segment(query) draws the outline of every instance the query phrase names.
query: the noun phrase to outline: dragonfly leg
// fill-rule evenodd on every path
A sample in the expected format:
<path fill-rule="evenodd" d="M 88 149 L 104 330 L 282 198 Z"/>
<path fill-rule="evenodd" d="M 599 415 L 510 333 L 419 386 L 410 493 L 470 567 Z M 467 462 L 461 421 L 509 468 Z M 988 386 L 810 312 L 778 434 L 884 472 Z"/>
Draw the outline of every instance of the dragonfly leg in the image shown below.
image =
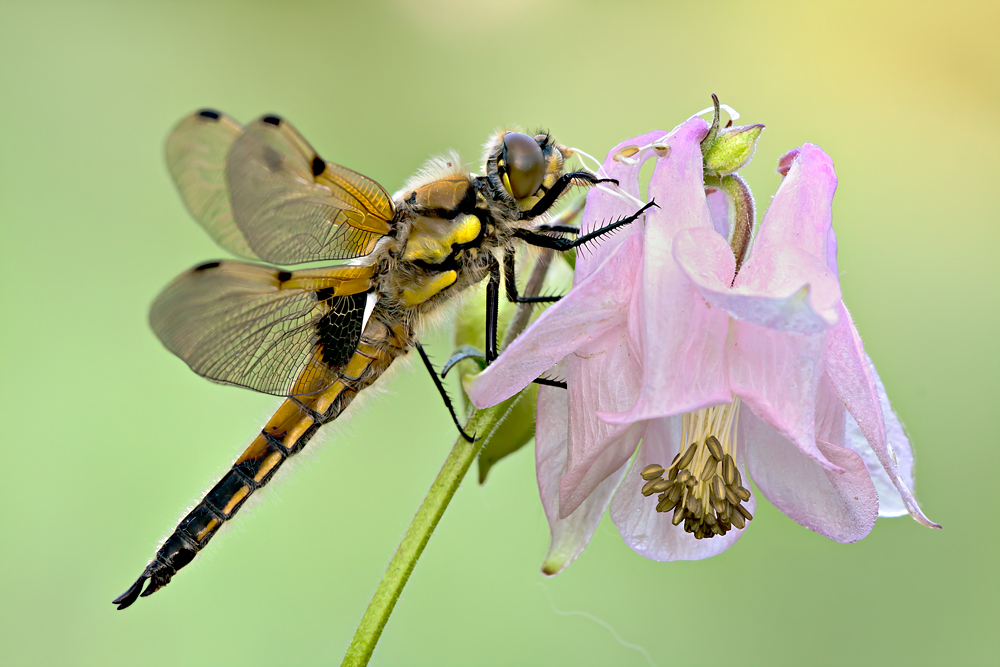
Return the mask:
<path fill-rule="evenodd" d="M 463 437 L 469 442 L 474 442 L 476 438 L 466 433 L 459 421 L 450 398 L 422 345 L 418 342 L 415 346 L 420 356 L 447 408 L 452 418 L 455 425 L 458 429 Z"/>

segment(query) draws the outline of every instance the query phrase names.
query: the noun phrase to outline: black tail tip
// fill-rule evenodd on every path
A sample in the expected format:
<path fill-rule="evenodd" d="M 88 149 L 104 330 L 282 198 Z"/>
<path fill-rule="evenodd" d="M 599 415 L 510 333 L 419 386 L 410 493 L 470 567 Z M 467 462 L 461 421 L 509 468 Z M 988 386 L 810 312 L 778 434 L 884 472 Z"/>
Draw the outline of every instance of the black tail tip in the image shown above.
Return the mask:
<path fill-rule="evenodd" d="M 117 610 L 122 610 L 132 605 L 138 598 L 145 582 L 149 577 L 148 573 L 144 572 L 131 587 L 122 594 L 111 602 L 117 605 Z"/>

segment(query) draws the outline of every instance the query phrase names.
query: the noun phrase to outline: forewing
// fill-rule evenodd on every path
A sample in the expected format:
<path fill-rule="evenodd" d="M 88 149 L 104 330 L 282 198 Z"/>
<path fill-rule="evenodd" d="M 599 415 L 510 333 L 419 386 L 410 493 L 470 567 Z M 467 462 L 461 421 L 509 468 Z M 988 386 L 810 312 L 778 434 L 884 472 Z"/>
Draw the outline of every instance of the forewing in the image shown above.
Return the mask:
<path fill-rule="evenodd" d="M 354 258 L 369 254 L 380 238 L 389 232 L 394 208 L 389 194 L 374 181 L 348 169 L 325 162 L 288 122 L 275 116 L 266 116 L 248 125 L 233 145 L 226 166 L 227 183 L 235 221 L 255 253 L 266 261 L 285 265 L 311 261 Z"/>
<path fill-rule="evenodd" d="M 156 298 L 150 313 L 151 326 L 164 345 L 199 374 L 216 381 L 283 396 L 311 393 L 328 388 L 356 349 L 361 334 L 372 273 L 371 266 L 348 266 L 291 272 L 260 265 L 229 261 L 205 263 L 179 276 Z"/>
<path fill-rule="evenodd" d="M 235 141 L 243 133 L 243 127 L 229 116 L 213 110 L 206 109 L 189 115 L 178 123 L 168 137 L 165 145 L 167 166 L 184 203 L 193 217 L 221 247 L 238 256 L 257 258 L 243 233 L 234 221 L 226 179 L 226 159 Z"/>

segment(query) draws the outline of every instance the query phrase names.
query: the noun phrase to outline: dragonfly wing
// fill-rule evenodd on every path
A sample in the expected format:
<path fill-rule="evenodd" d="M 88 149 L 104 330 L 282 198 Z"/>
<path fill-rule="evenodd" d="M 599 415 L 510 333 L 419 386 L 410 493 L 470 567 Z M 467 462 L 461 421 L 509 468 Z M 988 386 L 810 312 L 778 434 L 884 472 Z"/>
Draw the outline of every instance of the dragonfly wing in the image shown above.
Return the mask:
<path fill-rule="evenodd" d="M 151 326 L 164 345 L 199 374 L 215 381 L 249 388 L 266 393 L 285 396 L 313 393 L 330 387 L 357 347 L 369 307 L 372 273 L 371 266 L 346 266 L 290 272 L 267 266 L 233 261 L 205 263 L 179 276 L 156 298 L 150 313 Z"/>
<path fill-rule="evenodd" d="M 266 116 L 247 126 L 233 144 L 227 161 L 226 174 L 234 220 L 255 253 L 266 261 L 285 265 L 311 261 L 345 259 L 363 256 L 373 251 L 379 239 L 390 232 L 395 210 L 389 194 L 376 182 L 348 169 L 324 161 L 289 122 L 275 116 Z"/>
<path fill-rule="evenodd" d="M 243 127 L 229 116 L 213 110 L 205 109 L 187 116 L 176 125 L 167 139 L 165 149 L 168 169 L 185 205 L 193 217 L 221 247 L 236 255 L 253 259 L 258 258 L 234 220 L 226 179 L 226 161 L 233 144 L 243 132 Z"/>

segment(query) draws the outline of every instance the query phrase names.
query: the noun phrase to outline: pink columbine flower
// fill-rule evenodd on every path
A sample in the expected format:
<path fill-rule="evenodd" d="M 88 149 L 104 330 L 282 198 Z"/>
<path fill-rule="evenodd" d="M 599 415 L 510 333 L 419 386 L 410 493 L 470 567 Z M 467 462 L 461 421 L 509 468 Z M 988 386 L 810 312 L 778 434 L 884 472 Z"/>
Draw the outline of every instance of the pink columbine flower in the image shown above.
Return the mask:
<path fill-rule="evenodd" d="M 559 363 L 566 376 L 568 389 L 539 388 L 535 450 L 539 487 L 553 539 L 543 571 L 554 575 L 583 550 L 610 502 L 612 518 L 627 543 L 640 554 L 656 560 L 700 559 L 722 552 L 738 539 L 756 507 L 748 477 L 768 500 L 797 522 L 837 542 L 854 542 L 869 534 L 877 517 L 909 514 L 926 526 L 939 527 L 924 516 L 913 495 L 913 463 L 910 445 L 841 297 L 831 210 L 836 181 L 831 158 L 811 143 L 788 153 L 778 164 L 784 179 L 739 269 L 729 243 L 725 201 L 706 195 L 700 143 L 709 128 L 701 118 L 692 118 L 669 133 L 653 132 L 626 141 L 610 151 L 602 169 L 632 197 L 639 197 L 638 173 L 644 159 L 657 158 L 647 195 L 658 204 L 625 233 L 588 248 L 577 257 L 573 290 L 547 311 L 466 388 L 471 399 L 480 409 L 501 402 Z M 585 232 L 639 207 L 608 191 L 591 190 L 582 218 Z M 616 160 L 629 146 L 655 146 L 632 160 Z"/>

